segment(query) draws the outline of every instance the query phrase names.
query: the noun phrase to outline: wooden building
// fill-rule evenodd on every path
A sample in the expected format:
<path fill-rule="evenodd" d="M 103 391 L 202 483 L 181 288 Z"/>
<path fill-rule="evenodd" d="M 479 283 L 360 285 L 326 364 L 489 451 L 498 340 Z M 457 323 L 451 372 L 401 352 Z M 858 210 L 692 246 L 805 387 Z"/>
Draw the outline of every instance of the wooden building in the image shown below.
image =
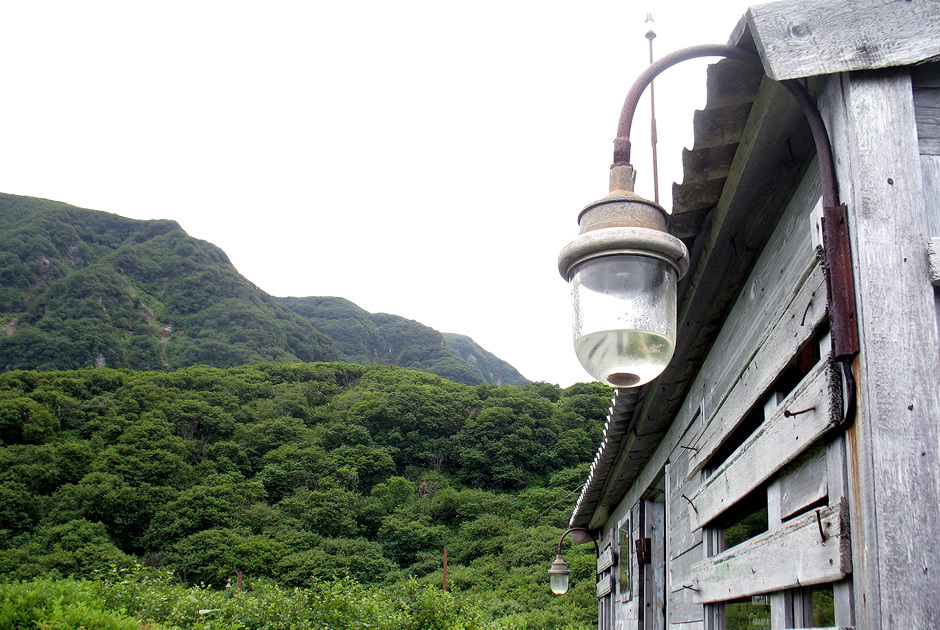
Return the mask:
<path fill-rule="evenodd" d="M 599 629 L 701 630 L 824 627 L 907 630 L 940 628 L 940 330 L 940 28 L 938 0 L 864 0 L 820 2 L 785 0 L 750 8 L 734 31 L 729 43 L 758 52 L 765 71 L 728 58 L 709 67 L 707 106 L 694 114 L 695 146 L 684 153 L 684 183 L 675 185 L 671 232 L 685 241 L 691 254 L 691 270 L 680 283 L 677 349 L 667 370 L 645 388 L 617 390 L 599 449 L 570 523 L 593 531 L 600 545 L 598 576 Z M 779 80 L 801 79 L 819 108 L 831 139 L 840 196 L 846 206 L 860 350 L 850 363 L 857 394 L 849 396 L 841 371 L 831 362 L 827 288 L 820 253 L 820 168 L 805 116 Z"/>

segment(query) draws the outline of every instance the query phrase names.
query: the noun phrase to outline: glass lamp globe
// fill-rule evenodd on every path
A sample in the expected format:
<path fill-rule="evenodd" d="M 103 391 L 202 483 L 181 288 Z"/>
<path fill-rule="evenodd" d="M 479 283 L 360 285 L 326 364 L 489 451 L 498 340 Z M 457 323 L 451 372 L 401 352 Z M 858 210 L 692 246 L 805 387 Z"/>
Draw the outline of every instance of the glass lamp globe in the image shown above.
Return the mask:
<path fill-rule="evenodd" d="M 576 265 L 569 274 L 573 306 L 573 332 L 575 353 L 583 367 L 597 380 L 615 387 L 634 387 L 643 385 L 655 378 L 665 369 L 673 355 L 676 333 L 676 302 L 677 270 L 674 265 L 658 257 L 636 254 L 621 254 L 593 258 Z"/>
<path fill-rule="evenodd" d="M 548 572 L 550 579 L 550 588 L 555 595 L 561 595 L 566 593 L 568 589 L 570 571 L 567 566 L 560 553 L 552 564 Z"/>

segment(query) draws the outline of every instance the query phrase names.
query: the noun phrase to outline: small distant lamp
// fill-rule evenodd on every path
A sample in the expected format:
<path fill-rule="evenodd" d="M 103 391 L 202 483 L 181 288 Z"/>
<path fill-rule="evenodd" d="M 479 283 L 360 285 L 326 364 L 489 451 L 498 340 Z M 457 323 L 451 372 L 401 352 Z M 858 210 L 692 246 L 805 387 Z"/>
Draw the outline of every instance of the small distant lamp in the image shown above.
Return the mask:
<path fill-rule="evenodd" d="M 660 206 L 633 193 L 635 174 L 631 164 L 619 164 L 611 168 L 610 195 L 584 208 L 579 217 L 580 235 L 562 250 L 559 257 L 559 272 L 570 283 L 573 307 L 573 335 L 576 355 L 584 368 L 597 380 L 615 387 L 638 387 L 654 379 L 665 369 L 673 355 L 676 335 L 676 307 L 677 281 L 688 271 L 689 257 L 687 249 L 681 241 L 667 232 L 667 212 Z"/>
<path fill-rule="evenodd" d="M 569 585 L 569 579 L 570 571 L 567 565 L 559 553 L 548 571 L 550 579 L 550 588 L 555 595 L 562 595 L 567 592 Z"/>
<path fill-rule="evenodd" d="M 562 557 L 561 550 L 562 544 L 566 536 L 571 533 L 576 531 L 581 532 L 593 541 L 595 549 L 595 556 L 598 552 L 597 540 L 589 530 L 581 527 L 575 527 L 567 530 L 562 534 L 558 542 L 556 560 L 552 563 L 548 572 L 550 580 L 550 588 L 555 595 L 563 595 L 568 591 L 570 570 Z"/>

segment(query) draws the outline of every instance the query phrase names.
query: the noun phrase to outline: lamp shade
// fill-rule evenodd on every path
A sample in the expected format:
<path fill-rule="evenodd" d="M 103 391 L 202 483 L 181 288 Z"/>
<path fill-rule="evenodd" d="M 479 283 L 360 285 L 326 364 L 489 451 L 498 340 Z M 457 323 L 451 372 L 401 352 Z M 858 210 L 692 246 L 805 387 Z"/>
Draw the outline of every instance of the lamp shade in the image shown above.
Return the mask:
<path fill-rule="evenodd" d="M 556 558 L 548 571 L 550 579 L 550 587 L 553 593 L 557 595 L 561 595 L 566 593 L 568 589 L 570 570 L 560 554 Z"/>

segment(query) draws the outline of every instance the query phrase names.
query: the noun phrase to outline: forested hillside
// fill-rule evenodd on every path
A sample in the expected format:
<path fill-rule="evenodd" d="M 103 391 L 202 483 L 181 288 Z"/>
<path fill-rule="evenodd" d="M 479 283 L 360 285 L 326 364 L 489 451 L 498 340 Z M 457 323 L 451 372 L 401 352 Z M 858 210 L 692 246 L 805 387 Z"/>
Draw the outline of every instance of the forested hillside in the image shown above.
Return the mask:
<path fill-rule="evenodd" d="M 135 369 L 161 369 L 203 364 L 225 367 L 267 361 L 312 361 L 337 359 L 334 344 L 301 318 L 242 277 L 219 248 L 188 236 L 175 221 L 140 221 L 45 200 L 0 194 L 0 322 L 5 334 L 0 335 L 0 369 L 68 369 L 89 366 L 129 367 Z"/>
<path fill-rule="evenodd" d="M 369 365 L 384 364 L 431 372 L 465 384 L 524 384 L 527 380 L 513 368 L 464 337 L 452 337 L 396 315 L 370 314 L 342 298 L 273 298 L 240 275 L 219 247 L 188 236 L 174 220 L 140 221 L 41 199 L 0 193 L 0 371 L 21 369 L 50 370 L 92 366 L 154 370 L 200 365 L 231 367 L 270 361 L 301 362 L 343 360 Z"/>
<path fill-rule="evenodd" d="M 590 626 L 594 618 L 593 549 L 574 550 L 566 556 L 573 569 L 573 592 L 563 598 L 552 598 L 545 574 L 602 430 L 612 391 L 598 384 L 580 384 L 563 390 L 543 383 L 506 387 L 462 385 L 433 375 L 391 367 L 366 367 L 344 363 L 268 363 L 227 369 L 192 367 L 169 372 L 96 369 L 45 372 L 13 371 L 0 374 L 0 581 L 46 577 L 89 577 L 138 563 L 150 570 L 169 571 L 186 583 L 221 586 L 240 570 L 249 584 L 309 587 L 317 581 L 346 578 L 381 589 L 403 588 L 411 575 L 421 584 L 440 585 L 443 547 L 450 549 L 449 588 L 475 598 L 481 615 L 524 629 Z"/>
<path fill-rule="evenodd" d="M 365 365 L 394 365 L 428 372 L 465 384 L 521 385 L 528 382 L 515 368 L 482 348 L 470 338 L 462 335 L 440 332 L 413 320 L 390 314 L 371 314 L 345 298 L 332 297 L 278 298 L 280 302 L 309 321 L 315 328 L 330 337 L 337 346 L 342 360 Z"/>

